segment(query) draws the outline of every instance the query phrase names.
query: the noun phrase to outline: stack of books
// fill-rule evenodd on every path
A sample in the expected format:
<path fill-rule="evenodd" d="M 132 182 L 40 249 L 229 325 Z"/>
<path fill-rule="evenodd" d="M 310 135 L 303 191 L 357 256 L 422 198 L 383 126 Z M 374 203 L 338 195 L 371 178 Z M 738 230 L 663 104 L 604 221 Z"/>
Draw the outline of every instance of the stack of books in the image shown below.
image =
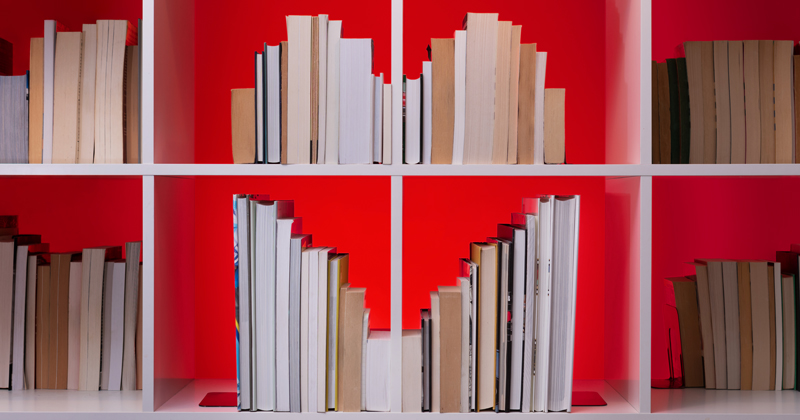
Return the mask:
<path fill-rule="evenodd" d="M 546 52 L 537 51 L 537 44 L 521 44 L 521 26 L 514 26 L 508 21 L 498 21 L 498 13 L 467 13 L 463 21 L 463 30 L 456 30 L 453 39 L 432 39 L 428 49 L 429 61 L 423 62 L 423 73 L 416 79 L 404 78 L 404 113 L 403 158 L 405 164 L 567 164 L 565 149 L 565 89 L 545 89 Z"/>
<path fill-rule="evenodd" d="M 437 291 L 431 293 L 431 308 L 421 310 L 421 329 L 403 331 L 402 358 L 403 412 L 467 412 L 489 410 L 500 412 L 519 411 L 526 412 L 571 411 L 580 203 L 580 196 L 543 196 L 536 199 L 523 199 L 523 212 L 512 215 L 512 224 L 498 224 L 497 236 L 471 244 L 470 257 L 460 260 L 460 275 L 455 286 L 439 286 Z"/>
<path fill-rule="evenodd" d="M 351 287 L 348 280 L 349 255 L 337 253 L 337 247 L 312 247 L 310 234 L 302 234 L 302 219 L 294 216 L 294 201 L 271 200 L 265 195 L 235 195 L 233 199 L 234 227 L 234 253 L 236 300 L 238 409 L 242 411 L 308 412 L 345 411 L 389 411 L 389 374 L 390 352 L 388 331 L 369 331 L 369 309 L 364 308 L 366 289 Z"/>
<path fill-rule="evenodd" d="M 94 24 L 84 24 L 81 31 L 71 32 L 63 25 L 54 20 L 45 20 L 44 25 L 44 38 L 31 38 L 30 51 L 30 70 L 21 76 L 0 76 L 0 143 L 0 163 L 140 163 L 141 54 L 138 28 L 126 20 L 99 20 Z M 10 61 L 4 48 L 0 48 L 0 62 Z"/>
<path fill-rule="evenodd" d="M 797 389 L 798 366 L 796 362 L 797 338 L 798 271 L 800 255 L 800 245 L 792 245 L 791 251 L 778 251 L 776 262 L 743 260 L 699 259 L 692 263 L 696 274 L 684 277 L 667 278 L 664 282 L 666 298 L 666 328 L 670 369 L 670 379 L 666 382 L 652 384 L 657 387 L 704 387 L 708 389 L 749 390 L 774 390 Z"/>
<path fill-rule="evenodd" d="M 120 246 L 87 248 L 81 252 L 51 253 L 49 244 L 41 242 L 41 235 L 19 235 L 16 216 L 0 216 L 0 343 L 5 343 L 0 348 L 0 388 L 14 390 L 39 389 L 112 390 L 142 390 L 142 273 L 140 260 L 141 242 L 125 243 L 125 260 Z"/>
<path fill-rule="evenodd" d="M 684 43 L 685 58 L 668 59 L 663 63 L 652 62 L 652 159 L 654 164 L 793 163 L 800 161 L 796 120 L 800 109 L 796 80 L 800 75 L 800 55 L 793 55 L 794 41 L 753 40 L 749 41 L 709 41 Z"/>
<path fill-rule="evenodd" d="M 383 74 L 373 76 L 373 43 L 371 39 L 354 39 L 342 38 L 342 21 L 329 20 L 327 15 L 313 16 L 287 16 L 287 28 L 288 40 L 272 47 L 264 43 L 264 51 L 255 53 L 254 68 L 255 88 L 231 90 L 232 155 L 234 163 L 316 164 L 356 164 L 391 163 L 391 86 L 383 83 Z"/>

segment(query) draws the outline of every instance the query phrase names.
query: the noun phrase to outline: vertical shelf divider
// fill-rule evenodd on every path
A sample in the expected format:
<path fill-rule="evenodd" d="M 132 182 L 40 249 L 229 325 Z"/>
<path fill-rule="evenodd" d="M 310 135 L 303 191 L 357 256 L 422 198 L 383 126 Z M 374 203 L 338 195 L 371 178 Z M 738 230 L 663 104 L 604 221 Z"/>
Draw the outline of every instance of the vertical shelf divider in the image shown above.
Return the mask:
<path fill-rule="evenodd" d="M 154 293 L 154 249 L 155 239 L 154 176 L 142 176 L 142 201 L 143 209 L 142 258 L 143 262 L 142 285 L 143 334 L 142 381 L 142 412 L 154 412 L 154 314 L 155 310 Z"/>
<path fill-rule="evenodd" d="M 640 309 L 639 336 L 640 349 L 639 360 L 639 413 L 651 413 L 651 407 L 651 330 L 651 290 L 652 276 L 651 272 L 652 254 L 652 176 L 641 176 L 640 181 L 640 202 L 639 231 L 640 235 L 639 250 L 640 285 L 639 290 L 640 296 L 639 311 Z"/>
<path fill-rule="evenodd" d="M 403 165 L 402 147 L 403 123 L 402 115 L 403 97 L 403 0 L 391 0 L 391 64 L 392 98 L 392 165 Z"/>
<path fill-rule="evenodd" d="M 141 164 L 154 164 L 154 158 L 154 46 L 155 0 L 143 0 L 142 44 L 142 59 L 140 72 L 142 77 L 140 115 L 141 121 L 140 142 L 141 158 Z"/>
<path fill-rule="evenodd" d="M 651 90 L 652 78 L 651 66 L 652 52 L 652 25 L 651 10 L 652 4 L 651 0 L 644 0 L 641 2 L 640 39 L 640 59 L 641 63 L 640 76 L 640 165 L 652 165 L 652 94 Z"/>
<path fill-rule="evenodd" d="M 402 268 L 403 246 L 402 242 L 403 236 L 403 176 L 391 176 L 391 183 L 391 307 L 391 331 L 390 335 L 391 345 L 391 355 L 390 404 L 391 412 L 402 412 L 402 331 L 403 305 Z"/>

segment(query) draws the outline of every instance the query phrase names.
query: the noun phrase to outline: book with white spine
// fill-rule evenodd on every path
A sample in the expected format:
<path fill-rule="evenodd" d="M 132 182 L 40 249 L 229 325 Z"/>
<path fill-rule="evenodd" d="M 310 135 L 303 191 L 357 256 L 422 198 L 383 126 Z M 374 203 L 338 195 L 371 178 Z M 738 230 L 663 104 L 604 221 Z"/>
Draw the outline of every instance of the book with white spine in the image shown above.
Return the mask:
<path fill-rule="evenodd" d="M 422 61 L 422 68 L 423 70 L 421 80 L 422 78 L 422 164 L 431 164 L 432 148 L 432 96 L 433 87 L 432 78 L 432 61 Z"/>
<path fill-rule="evenodd" d="M 339 102 L 340 66 L 340 44 L 342 29 L 342 21 L 336 21 L 330 20 L 328 24 L 327 53 L 327 68 L 326 121 L 325 164 L 339 164 Z"/>
<path fill-rule="evenodd" d="M 551 273 L 552 253 L 552 233 L 553 227 L 552 198 L 548 196 L 539 197 L 539 260 L 538 303 L 536 307 L 536 327 L 534 340 L 537 344 L 535 354 L 535 364 L 536 374 L 534 381 L 533 411 L 538 412 L 547 411 L 548 385 L 550 350 Z"/>
<path fill-rule="evenodd" d="M 339 90 L 339 149 L 338 158 L 340 164 L 371 164 L 373 160 L 374 89 L 375 85 L 371 72 L 373 63 L 373 39 L 341 39 L 339 43 L 340 59 Z"/>
<path fill-rule="evenodd" d="M 373 163 L 382 163 L 383 153 L 383 126 L 382 122 L 384 117 L 383 112 L 383 97 L 384 85 L 383 83 L 384 77 L 382 72 L 379 76 L 373 76 L 374 84 L 374 92 L 373 107 L 374 105 L 373 116 L 374 120 L 373 125 Z"/>
<path fill-rule="evenodd" d="M 317 164 L 324 164 L 326 157 L 327 112 L 327 80 L 328 76 L 327 72 L 328 52 L 328 15 L 321 13 L 318 17 L 318 49 L 319 53 L 318 60 L 318 86 L 319 90 L 318 105 L 318 149 Z"/>
<path fill-rule="evenodd" d="M 301 218 L 278 218 L 277 223 L 276 252 L 276 307 L 275 329 L 276 345 L 276 392 L 275 411 L 286 412 L 290 411 L 290 318 L 289 314 L 290 306 L 290 248 L 293 230 L 300 231 Z"/>
<path fill-rule="evenodd" d="M 465 30 L 457 30 L 455 33 L 455 51 L 454 55 L 455 61 L 454 78 L 455 82 L 454 105 L 455 112 L 454 117 L 454 129 L 453 164 L 463 164 L 464 151 L 466 96 L 466 44 L 467 34 Z"/>
<path fill-rule="evenodd" d="M 280 164 L 281 148 L 281 84 L 280 63 L 281 45 L 266 46 L 266 55 L 267 71 L 266 94 L 267 121 L 266 130 L 267 139 L 266 162 L 269 163 Z"/>
<path fill-rule="evenodd" d="M 287 128 L 287 164 L 310 164 L 311 122 L 311 61 L 312 49 L 311 34 L 312 16 L 295 16 L 291 15 L 286 17 L 287 37 L 291 51 L 288 58 L 288 74 L 289 96 Z"/>
<path fill-rule="evenodd" d="M 44 20 L 44 100 L 43 137 L 42 164 L 52 164 L 53 146 L 54 99 L 55 52 L 56 38 L 56 28 L 58 24 L 55 20 Z"/>
<path fill-rule="evenodd" d="M 405 128 L 404 151 L 404 163 L 409 164 L 416 164 L 421 163 L 421 109 L 422 105 L 421 90 L 421 78 L 415 79 L 406 78 L 405 84 L 406 96 Z"/>
<path fill-rule="evenodd" d="M 525 289 L 524 336 L 522 389 L 521 412 L 526 413 L 532 411 L 534 372 L 534 358 L 537 298 L 536 297 L 536 290 L 538 238 L 537 230 L 538 218 L 537 214 L 514 213 L 512 217 L 512 223 L 526 226 L 526 236 Z"/>
<path fill-rule="evenodd" d="M 256 96 L 255 100 L 256 112 L 256 163 L 265 163 L 264 152 L 264 142 L 263 142 L 265 130 L 264 108 L 265 104 L 264 85 L 264 62 L 262 53 L 255 53 L 255 90 Z"/>
<path fill-rule="evenodd" d="M 311 375 L 315 375 L 315 380 L 310 380 L 310 386 L 316 385 L 316 408 L 316 412 L 327 412 L 326 399 L 327 336 L 328 304 L 328 263 L 329 255 L 335 254 L 337 248 L 326 247 L 319 250 L 318 255 L 318 282 L 317 305 L 317 318 L 316 329 L 311 331 L 316 331 L 316 375 L 312 371 Z"/>

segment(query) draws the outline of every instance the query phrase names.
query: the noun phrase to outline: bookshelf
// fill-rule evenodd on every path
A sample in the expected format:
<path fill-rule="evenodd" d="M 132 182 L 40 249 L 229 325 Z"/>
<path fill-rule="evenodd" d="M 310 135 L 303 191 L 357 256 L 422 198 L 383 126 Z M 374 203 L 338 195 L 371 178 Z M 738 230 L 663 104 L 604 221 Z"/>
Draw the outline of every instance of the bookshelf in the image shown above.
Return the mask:
<path fill-rule="evenodd" d="M 573 191 L 594 199 L 583 208 L 580 293 L 596 293 L 581 309 L 598 313 L 579 313 L 577 340 L 598 347 L 597 353 L 576 350 L 576 390 L 598 390 L 609 406 L 574 408 L 574 415 L 587 418 L 648 418 L 652 412 L 671 418 L 719 418 L 730 413 L 745 416 L 796 413 L 800 407 L 800 392 L 754 393 L 720 391 L 651 389 L 652 284 L 685 256 L 664 251 L 668 243 L 679 248 L 692 239 L 686 227 L 666 223 L 664 205 L 727 184 L 720 197 L 736 202 L 736 220 L 747 222 L 746 198 L 753 196 L 763 202 L 797 187 L 800 165 L 650 165 L 650 60 L 675 55 L 671 49 L 687 38 L 800 38 L 800 31 L 791 21 L 799 6 L 792 1 L 766 0 L 758 3 L 771 14 L 756 13 L 749 1 L 737 0 L 726 15 L 715 15 L 723 0 L 625 0 L 587 1 L 576 8 L 556 2 L 469 2 L 456 8 L 414 0 L 349 1 L 333 9 L 319 1 L 266 5 L 252 0 L 229 5 L 187 0 L 125 0 L 117 2 L 39 0 L 15 4 L 0 16 L 0 36 L 15 43 L 15 73 L 27 65 L 27 40 L 39 34 L 42 19 L 56 17 L 69 25 L 105 18 L 143 19 L 142 165 L 0 165 L 0 190 L 16 199 L 1 202 L 0 213 L 27 215 L 48 205 L 77 227 L 91 223 L 93 213 L 79 214 L 87 196 L 98 206 L 110 206 L 118 217 L 106 231 L 82 228 L 81 242 L 143 239 L 144 283 L 144 391 L 131 393 L 48 391 L 0 392 L 0 415 L 4 418 L 72 418 L 120 413 L 125 417 L 189 417 L 201 412 L 209 418 L 235 417 L 232 409 L 203 409 L 196 406 L 207 391 L 233 390 L 233 290 L 224 267 L 228 260 L 228 208 L 230 193 L 259 190 L 277 197 L 295 199 L 316 243 L 338 245 L 343 251 L 369 256 L 377 275 L 357 274 L 368 286 L 368 306 L 381 313 L 372 327 L 392 328 L 393 360 L 400 360 L 400 337 L 404 316 L 417 310 L 437 272 L 451 279 L 455 273 L 455 256 L 466 256 L 467 242 L 508 217 L 525 194 Z M 415 165 L 310 166 L 232 165 L 226 151 L 230 143 L 229 112 L 224 95 L 230 88 L 251 86 L 250 54 L 265 40 L 272 43 L 285 36 L 284 14 L 323 13 L 344 21 L 344 37 L 374 37 L 376 69 L 393 82 L 394 136 L 400 138 L 400 74 L 417 72 L 427 38 L 451 36 L 466 11 L 498 11 L 501 17 L 523 25 L 523 42 L 538 42 L 565 71 L 548 78 L 548 87 L 567 87 L 569 98 L 596 97 L 583 108 L 568 108 L 568 160 L 574 154 L 577 164 L 557 166 L 431 166 Z M 472 227 L 444 242 L 442 255 L 423 262 L 437 265 L 426 276 L 423 264 L 412 260 L 434 244 L 411 250 L 456 203 L 443 201 L 453 189 L 466 187 L 472 180 L 484 186 L 506 185 L 474 203 L 480 214 L 459 213 L 462 221 L 475 219 L 484 228 Z M 700 205 L 680 209 L 680 220 L 695 223 L 714 218 L 712 210 Z M 331 202 L 342 209 L 331 212 L 320 200 L 327 181 L 339 185 Z M 400 411 L 400 365 L 393 368 L 392 408 Z M 570 84 L 569 74 L 584 74 L 588 62 L 599 70 L 583 84 Z M 787 212 L 779 217 L 791 226 L 774 241 L 790 241 L 798 226 Z M 722 240 L 698 243 L 696 252 L 714 249 Z M 52 227 L 38 223 L 30 228 L 52 235 Z M 362 221 L 374 229 L 343 229 Z M 747 184 L 754 191 L 747 197 L 736 190 Z M 338 227 L 331 221 L 337 215 L 347 222 Z M 712 225 L 705 238 L 725 228 Z M 28 202 L 29 191 L 46 192 Z M 577 124 L 582 115 L 589 115 L 584 129 Z M 394 142 L 394 156 L 400 156 L 399 142 Z M 697 19 L 681 11 L 697 10 Z M 751 15 L 758 24 L 744 24 Z"/>

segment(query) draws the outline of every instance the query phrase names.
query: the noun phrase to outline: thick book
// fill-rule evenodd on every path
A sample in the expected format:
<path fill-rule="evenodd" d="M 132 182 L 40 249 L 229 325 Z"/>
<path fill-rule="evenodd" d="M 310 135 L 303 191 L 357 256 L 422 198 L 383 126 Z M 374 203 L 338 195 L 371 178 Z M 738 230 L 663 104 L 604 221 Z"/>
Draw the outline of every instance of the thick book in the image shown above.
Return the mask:
<path fill-rule="evenodd" d="M 526 227 L 526 240 L 524 260 L 524 280 L 523 284 L 524 298 L 523 350 L 522 357 L 523 362 L 522 374 L 521 412 L 526 413 L 532 411 L 532 398 L 534 375 L 534 357 L 537 301 L 536 294 L 536 270 L 538 255 L 538 235 L 537 231 L 538 219 L 538 214 L 513 213 L 512 218 L 512 223 Z M 517 251 L 515 248 L 515 267 L 517 262 L 516 257 Z M 517 284 L 515 275 L 515 289 Z"/>
<path fill-rule="evenodd" d="M 728 43 L 727 41 L 713 41 L 714 49 L 714 70 L 715 92 L 716 128 L 716 164 L 724 164 L 731 163 L 731 108 L 730 97 Z"/>
<path fill-rule="evenodd" d="M 738 283 L 738 269 L 736 261 L 726 260 L 722 262 L 723 278 L 724 303 L 727 371 L 727 389 L 741 389 L 741 378 L 740 331 L 740 313 L 738 293 L 739 288 Z"/>
<path fill-rule="evenodd" d="M 462 281 L 462 287 L 468 287 L 468 303 L 467 314 L 468 322 L 467 329 L 462 338 L 466 341 L 462 345 L 467 348 L 462 348 L 462 358 L 468 359 L 465 367 L 462 360 L 462 369 L 466 369 L 467 373 L 466 384 L 462 384 L 462 394 L 465 387 L 467 391 L 467 406 L 465 412 L 476 411 L 477 401 L 477 378 L 478 356 L 478 280 L 479 270 L 477 264 L 468 259 L 464 258 L 460 260 L 459 276 Z"/>
<path fill-rule="evenodd" d="M 422 77 L 415 79 L 405 78 L 405 110 L 404 133 L 404 141 L 403 145 L 404 159 L 404 164 L 416 164 L 421 163 L 421 159 L 422 137 L 421 133 L 422 129 L 421 119 L 422 109 L 422 93 L 421 89 Z"/>
<path fill-rule="evenodd" d="M 35 359 L 35 389 L 46 389 L 50 388 L 49 369 L 50 319 L 49 313 L 50 299 L 50 264 L 43 264 L 38 267 L 37 273 L 36 300 L 36 314 L 35 329 L 36 333 L 35 346 L 36 350 Z"/>
<path fill-rule="evenodd" d="M 11 341 L 12 346 L 11 361 L 12 359 L 11 390 L 19 390 L 26 389 L 25 378 L 25 363 L 26 321 L 27 283 L 29 252 L 33 253 L 46 252 L 49 244 L 23 244 L 16 247 L 16 254 L 14 258 L 13 301 L 13 327 Z"/>
<path fill-rule="evenodd" d="M 565 135 L 565 89 L 545 89 L 545 95 L 544 108 L 545 112 L 544 119 L 544 160 L 546 164 L 562 164 L 566 163 Z"/>
<path fill-rule="evenodd" d="M 792 96 L 793 90 L 793 41 L 776 41 L 774 43 L 774 86 L 775 150 L 775 163 L 794 163 L 794 129 Z"/>
<path fill-rule="evenodd" d="M 42 163 L 42 156 L 44 100 L 44 38 L 31 38 L 30 45 L 29 99 L 28 120 L 28 163 Z"/>
<path fill-rule="evenodd" d="M 700 46 L 702 65 L 701 64 L 702 82 L 703 116 L 704 120 L 703 125 L 704 133 L 703 148 L 703 163 L 711 164 L 716 162 L 716 122 L 714 68 L 713 41 L 701 41 Z"/>
<path fill-rule="evenodd" d="M 341 351 L 339 355 L 340 359 L 339 373 L 340 395 L 339 410 L 345 412 L 361 412 L 362 388 L 362 346 L 364 301 L 366 289 L 360 288 L 348 287 L 342 314 L 343 322 L 339 325 L 344 328 L 340 332 L 342 340 L 340 340 Z"/>
<path fill-rule="evenodd" d="M 312 16 L 293 16 L 286 16 L 287 38 L 292 51 L 288 56 L 288 87 L 289 95 L 287 128 L 288 134 L 287 144 L 288 148 L 287 159 L 287 164 L 310 163 L 311 131 L 311 65 L 312 47 L 311 36 Z"/>
<path fill-rule="evenodd" d="M 738 261 L 737 266 L 738 274 L 737 279 L 738 283 L 739 313 L 740 360 L 741 364 L 740 371 L 740 382 L 742 390 L 752 390 L 753 366 L 753 346 L 752 323 L 751 294 L 750 271 L 750 261 Z"/>
<path fill-rule="evenodd" d="M 510 86 L 511 66 L 511 50 L 512 26 L 510 21 L 502 21 L 497 23 L 497 36 L 495 82 L 494 119 L 492 151 L 492 164 L 508 164 L 508 152 L 509 142 L 508 135 Z"/>
<path fill-rule="evenodd" d="M 497 327 L 496 316 L 497 296 L 498 254 L 496 244 L 480 243 L 471 243 L 470 260 L 477 265 L 478 274 L 478 287 L 477 294 L 479 312 L 478 316 L 477 341 L 477 349 L 478 361 L 476 370 L 477 378 L 477 384 L 476 397 L 477 401 L 476 410 L 495 409 L 495 392 L 496 388 L 495 377 L 495 344 Z"/>
<path fill-rule="evenodd" d="M 106 274 L 104 291 L 103 344 L 101 374 L 101 390 L 119 391 L 121 383 L 124 333 L 124 316 L 126 265 L 124 261 L 106 262 Z"/>
<path fill-rule="evenodd" d="M 140 67 L 140 48 L 137 44 L 132 46 L 126 46 L 125 94 L 124 99 L 125 103 L 124 107 L 125 111 L 124 154 L 125 163 L 141 163 L 141 147 L 140 92 L 141 88 Z"/>
<path fill-rule="evenodd" d="M 372 78 L 372 61 L 373 43 L 372 39 L 341 39 L 339 43 L 340 54 L 339 103 L 339 149 L 338 158 L 340 164 L 371 164 L 373 159 L 373 108 L 374 82 Z"/>
<path fill-rule="evenodd" d="M 342 21 L 329 20 L 328 24 L 327 53 L 327 92 L 326 99 L 327 103 L 326 116 L 326 148 L 325 152 L 326 156 L 325 161 L 326 164 L 339 164 L 339 125 L 340 117 L 339 113 L 340 103 L 340 46 L 342 30 Z"/>
<path fill-rule="evenodd" d="M 532 407 L 535 412 L 546 411 L 548 406 L 549 385 L 551 322 L 553 245 L 553 198 L 549 196 L 538 197 L 539 226 L 538 224 L 539 238 L 538 294 L 539 298 L 536 307 L 536 319 L 535 340 L 537 344 L 535 356 L 535 365 L 536 373 L 534 378 Z"/>
<path fill-rule="evenodd" d="M 536 44 L 520 44 L 520 73 L 518 89 L 518 109 L 517 144 L 517 164 L 533 164 L 536 158 L 535 136 L 537 111 L 536 107 L 537 67 L 537 58 Z"/>
<path fill-rule="evenodd" d="M 340 286 L 348 283 L 349 261 L 349 255 L 345 254 L 339 254 L 329 260 L 328 277 L 328 291 L 329 295 L 328 308 L 328 330 L 327 353 L 327 406 L 329 410 L 334 410 L 338 409 L 338 398 L 337 394 L 338 390 L 338 379 L 337 377 L 339 369 L 337 367 L 338 362 L 339 332 L 339 314 L 341 305 Z"/>
<path fill-rule="evenodd" d="M 51 355 L 50 359 L 51 373 L 50 382 L 54 389 L 67 389 L 68 381 L 69 353 L 69 300 L 71 269 L 71 262 L 76 255 L 72 253 L 51 254 L 51 273 L 50 286 L 51 290 L 50 313 L 50 324 L 51 330 L 50 345 Z M 57 332 L 54 338 L 51 332 Z"/>
<path fill-rule="evenodd" d="M 125 274 L 124 321 L 124 332 L 121 386 L 121 390 L 136 390 L 136 353 L 135 344 L 136 326 L 138 318 L 139 294 L 139 286 L 138 282 L 140 265 L 139 261 L 141 253 L 141 242 L 127 242 L 126 247 Z"/>
<path fill-rule="evenodd" d="M 386 330 L 374 330 L 370 332 L 367 340 L 366 363 L 366 378 L 367 382 L 361 385 L 365 388 L 366 396 L 366 411 L 377 412 L 388 412 L 390 409 L 390 374 L 391 360 L 390 331 Z"/>
<path fill-rule="evenodd" d="M 545 136 L 544 132 L 545 116 L 545 83 L 547 56 L 547 52 L 536 52 L 536 57 L 535 70 L 536 74 L 534 100 L 535 104 L 534 117 L 534 131 L 533 136 L 534 164 L 544 164 L 544 140 Z"/>
<path fill-rule="evenodd" d="M 254 130 L 256 111 L 254 105 L 255 89 L 250 88 L 246 89 L 231 89 L 231 112 L 232 148 L 233 162 L 238 164 L 243 163 L 255 163 L 256 159 L 255 143 L 256 135 L 256 130 Z"/>
<path fill-rule="evenodd" d="M 680 147 L 680 164 L 686 164 L 690 163 L 690 153 L 691 133 L 689 99 L 688 76 L 686 62 L 685 58 L 680 57 L 676 59 L 678 78 L 679 105 Z"/>
<path fill-rule="evenodd" d="M 301 385 L 301 406 L 308 412 L 317 412 L 317 406 L 318 376 L 317 365 L 319 350 L 318 329 L 319 323 L 319 294 L 320 290 L 319 281 L 319 254 L 325 248 L 315 247 L 303 251 L 301 279 L 301 305 L 302 309 L 301 318 L 301 349 L 302 353 L 301 366 L 301 379 L 305 379 L 305 386 Z"/>
<path fill-rule="evenodd" d="M 434 37 L 431 41 L 431 52 L 432 74 L 433 83 L 432 88 L 432 145 L 431 164 L 451 164 L 453 160 L 453 153 L 455 121 L 455 41 L 453 38 L 443 39 Z"/>
<path fill-rule="evenodd" d="M 744 76 L 744 49 L 742 41 L 728 41 L 728 74 L 730 89 L 731 151 L 731 164 L 744 164 L 746 153 L 746 128 Z"/>
<path fill-rule="evenodd" d="M 776 163 L 775 148 L 775 101 L 774 91 L 775 87 L 774 82 L 774 41 L 770 40 L 758 40 L 759 50 L 758 57 L 759 71 L 760 112 L 761 118 L 761 140 L 760 163 Z"/>
<path fill-rule="evenodd" d="M 432 94 L 433 89 L 432 82 L 432 67 L 430 61 L 423 61 L 422 64 L 422 121 L 422 144 L 421 163 L 426 164 L 431 164 L 432 132 L 432 103 L 433 99 Z"/>
<path fill-rule="evenodd" d="M 237 408 L 241 411 L 254 409 L 252 390 L 252 340 L 250 275 L 250 240 L 249 203 L 246 195 L 233 195 L 234 235 L 234 253 L 236 320 L 237 368 L 237 389 L 238 393 Z"/>
<path fill-rule="evenodd" d="M 467 49 L 466 36 L 466 31 L 462 30 L 456 30 L 454 34 L 454 113 L 453 151 L 452 164 L 464 164 L 465 121 L 466 109 L 466 53 Z"/>
<path fill-rule="evenodd" d="M 750 268 L 751 300 L 753 345 L 752 390 L 770 390 L 770 312 L 767 262 L 750 261 Z"/>
<path fill-rule="evenodd" d="M 39 318 L 37 311 L 37 303 L 40 297 L 37 291 L 38 274 L 42 264 L 45 264 L 45 260 L 42 255 L 47 253 L 46 249 L 39 253 L 31 253 L 29 248 L 27 272 L 26 279 L 27 283 L 26 290 L 25 333 L 25 357 L 24 361 L 25 379 L 25 389 L 35 389 L 37 382 L 37 353 L 39 346 L 40 332 L 36 329 Z M 68 377 L 68 388 L 73 389 L 77 389 L 77 384 L 73 387 L 69 386 L 70 381 Z M 77 376 L 79 370 L 75 367 L 73 375 Z M 69 369 L 68 376 L 69 372 L 74 370 Z"/>
<path fill-rule="evenodd" d="M 414 330 L 403 330 L 402 335 L 402 412 L 422 412 L 422 331 L 418 329 Z"/>
<path fill-rule="evenodd" d="M 670 164 L 676 164 L 680 163 L 680 110 L 679 99 L 677 59 L 667 59 L 666 61 L 668 78 L 669 92 L 670 140 Z"/>
<path fill-rule="evenodd" d="M 513 25 L 511 28 L 511 46 L 510 69 L 509 94 L 508 146 L 507 155 L 507 163 L 512 164 L 517 164 L 518 120 L 519 86 L 520 68 L 521 25 Z"/>
<path fill-rule="evenodd" d="M 287 412 L 291 410 L 290 398 L 291 374 L 290 362 L 291 330 L 290 312 L 291 308 L 291 264 L 292 234 L 302 232 L 302 222 L 300 218 L 287 217 L 277 219 L 276 250 L 276 285 L 275 289 L 276 315 L 275 323 L 276 361 L 276 396 L 275 411 Z"/>
<path fill-rule="evenodd" d="M 666 279 L 671 284 L 674 291 L 675 303 L 678 313 L 684 377 L 684 383 L 686 387 L 704 387 L 703 368 L 702 347 L 697 300 L 697 284 L 694 279 L 687 277 L 675 277 Z"/>
<path fill-rule="evenodd" d="M 716 380 L 715 378 L 716 389 L 728 389 L 727 352 L 725 320 L 725 308 L 723 274 L 722 260 L 702 260 L 706 263 L 708 274 L 708 283 L 709 297 L 711 312 L 711 322 L 713 338 L 715 368 Z"/>
<path fill-rule="evenodd" d="M 498 13 L 467 13 L 463 23 L 463 29 L 467 30 L 466 51 L 466 92 L 464 164 L 492 164 L 492 155 L 494 124 L 494 115 L 498 26 Z"/>
<path fill-rule="evenodd" d="M 498 260 L 499 265 L 498 272 L 498 298 L 497 309 L 498 331 L 496 348 L 497 356 L 496 380 L 497 398 L 495 411 L 500 412 L 508 411 L 510 365 L 509 354 L 511 336 L 510 332 L 513 319 L 511 319 L 510 302 L 512 298 L 512 291 L 510 287 L 511 279 L 511 242 L 505 239 L 497 238 L 487 238 L 487 242 L 497 244 Z"/>
<path fill-rule="evenodd" d="M 83 40 L 81 54 L 81 63 L 79 101 L 80 108 L 79 112 L 80 122 L 77 145 L 77 163 L 93 163 L 94 159 L 95 135 L 95 108 L 97 61 L 97 24 L 83 24 Z M 133 68 L 128 64 L 126 71 L 130 72 Z M 134 70 L 138 73 L 138 64 Z M 126 60 L 132 59 L 129 55 Z M 126 103 L 126 111 L 128 106 Z"/>
<path fill-rule="evenodd" d="M 439 350 L 444 357 L 440 358 L 439 373 L 441 378 L 439 382 L 440 409 L 441 413 L 456 413 L 461 411 L 461 383 L 462 375 L 461 371 L 462 325 L 462 291 L 460 286 L 438 286 L 439 300 L 439 318 L 441 325 L 438 329 L 440 334 L 439 341 Z"/>
<path fill-rule="evenodd" d="M 666 164 L 672 163 L 672 147 L 671 143 L 672 139 L 671 128 L 671 101 L 668 70 L 668 65 L 665 61 L 664 63 L 657 63 L 658 90 L 659 130 L 659 137 L 660 141 L 659 148 L 661 163 Z"/>
<path fill-rule="evenodd" d="M 760 88 L 759 41 L 753 40 L 749 41 L 744 41 L 743 66 L 745 101 L 746 149 L 745 163 L 761 163 L 761 109 L 760 105 L 761 97 Z"/>
<path fill-rule="evenodd" d="M 687 67 L 687 76 L 690 102 L 689 104 L 691 125 L 690 123 L 690 163 L 695 164 L 700 164 L 704 163 L 705 116 L 704 115 L 703 62 L 700 42 L 694 41 L 684 43 L 685 56 Z M 666 164 L 662 147 L 661 161 Z M 664 130 L 661 131 L 662 145 L 664 141 Z M 664 113 L 660 107 L 660 118 L 663 119 Z M 659 99 L 661 99 L 662 90 L 659 90 Z M 664 127 L 664 121 L 660 121 L 661 126 Z M 661 82 L 661 73 L 659 73 L 659 82 Z M 663 104 L 663 100 L 659 103 Z"/>
<path fill-rule="evenodd" d="M 0 76 L 0 102 L 3 106 L 0 110 L 0 131 L 4 134 L 0 143 L 0 163 L 28 163 L 28 106 L 27 93 L 28 75 L 19 76 Z"/>

